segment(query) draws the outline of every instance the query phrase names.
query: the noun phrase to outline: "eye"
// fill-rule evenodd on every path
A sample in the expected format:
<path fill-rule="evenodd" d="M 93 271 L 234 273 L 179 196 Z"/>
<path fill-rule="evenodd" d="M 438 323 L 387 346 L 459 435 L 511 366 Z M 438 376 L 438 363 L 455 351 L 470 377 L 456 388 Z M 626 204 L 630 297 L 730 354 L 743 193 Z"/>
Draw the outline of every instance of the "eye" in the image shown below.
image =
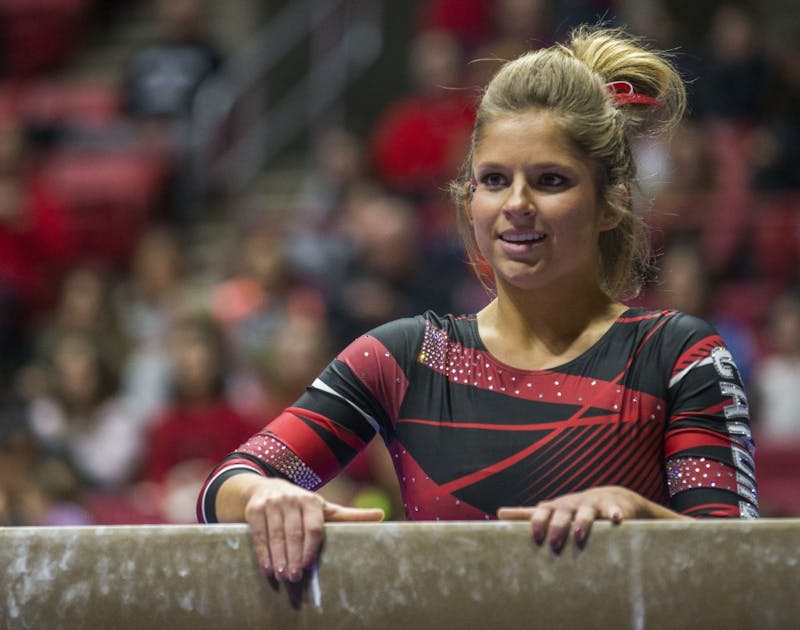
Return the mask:
<path fill-rule="evenodd" d="M 539 184 L 546 188 L 555 188 L 563 186 L 567 183 L 567 179 L 562 174 L 551 172 L 541 174 L 539 180 Z"/>
<path fill-rule="evenodd" d="M 490 189 L 494 188 L 498 188 L 506 185 L 507 180 L 502 174 L 498 173 L 488 173 L 480 177 L 480 182 L 485 186 Z"/>

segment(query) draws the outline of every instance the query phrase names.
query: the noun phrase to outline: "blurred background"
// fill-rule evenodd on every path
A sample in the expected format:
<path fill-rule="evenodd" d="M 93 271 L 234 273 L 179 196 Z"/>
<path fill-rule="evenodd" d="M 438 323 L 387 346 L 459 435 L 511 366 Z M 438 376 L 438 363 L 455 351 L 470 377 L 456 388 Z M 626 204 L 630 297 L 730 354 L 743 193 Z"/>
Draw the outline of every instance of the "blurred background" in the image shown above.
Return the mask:
<path fill-rule="evenodd" d="M 800 516 L 800 5 L 790 0 L 740 2 L 665 0 L 270 0 L 0 0 L 0 525 L 193 523 L 196 492 L 213 465 L 293 400 L 345 343 L 381 322 L 426 310 L 472 312 L 489 299 L 465 266 L 445 188 L 464 160 L 478 92 L 503 60 L 556 41 L 582 22 L 619 24 L 676 53 L 675 60 L 690 85 L 690 113 L 671 141 L 636 144 L 641 179 L 636 206 L 651 225 L 661 270 L 635 304 L 679 308 L 715 323 L 735 355 L 749 393 L 763 515 Z M 385 506 L 393 519 L 403 517 L 393 473 L 382 449 L 370 447 L 325 493 L 348 504 Z"/>

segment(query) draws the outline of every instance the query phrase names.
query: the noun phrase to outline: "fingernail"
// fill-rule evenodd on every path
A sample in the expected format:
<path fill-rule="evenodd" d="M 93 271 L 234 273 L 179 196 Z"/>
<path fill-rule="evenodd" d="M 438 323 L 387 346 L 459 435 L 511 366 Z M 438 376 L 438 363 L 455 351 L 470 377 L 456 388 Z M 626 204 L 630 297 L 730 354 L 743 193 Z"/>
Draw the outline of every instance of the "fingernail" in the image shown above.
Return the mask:
<path fill-rule="evenodd" d="M 613 510 L 611 513 L 611 519 L 614 524 L 618 524 L 622 521 L 622 517 L 621 512 L 617 510 Z"/>
<path fill-rule="evenodd" d="M 551 548 L 553 552 L 558 553 L 561 549 L 562 545 L 562 541 L 560 539 L 556 538 L 551 538 L 549 543 Z"/>
<path fill-rule="evenodd" d="M 279 579 L 283 579 L 283 578 L 285 574 L 285 567 L 281 565 L 275 569 L 275 573 L 276 575 Z"/>
<path fill-rule="evenodd" d="M 264 573 L 266 577 L 272 577 L 273 573 L 273 572 L 272 568 L 268 565 L 264 565 L 262 568 Z"/>
<path fill-rule="evenodd" d="M 586 532 L 579 528 L 574 529 L 574 539 L 577 546 L 581 549 L 584 547 L 586 540 Z"/>
<path fill-rule="evenodd" d="M 534 530 L 533 533 L 533 538 L 536 544 L 538 545 L 542 545 L 544 541 L 544 533 L 540 531 Z"/>
<path fill-rule="evenodd" d="M 298 569 L 292 569 L 289 574 L 289 580 L 294 583 L 299 582 L 301 578 L 302 574 L 302 572 Z"/>

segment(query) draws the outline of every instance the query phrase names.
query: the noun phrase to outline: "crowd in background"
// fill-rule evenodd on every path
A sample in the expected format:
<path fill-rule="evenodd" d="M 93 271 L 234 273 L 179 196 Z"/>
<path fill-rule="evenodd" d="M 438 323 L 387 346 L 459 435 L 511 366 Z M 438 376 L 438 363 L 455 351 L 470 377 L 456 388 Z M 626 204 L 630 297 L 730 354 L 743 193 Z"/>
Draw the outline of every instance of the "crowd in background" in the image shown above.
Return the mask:
<path fill-rule="evenodd" d="M 196 493 L 209 468 L 296 398 L 344 344 L 384 321 L 425 311 L 474 312 L 489 298 L 465 264 L 445 189 L 466 155 L 478 90 L 503 60 L 552 41 L 574 24 L 605 15 L 654 40 L 660 48 L 681 49 L 676 59 L 690 81 L 690 113 L 671 143 L 635 146 L 642 183 L 635 203 L 652 227 L 659 271 L 633 304 L 678 309 L 712 320 L 728 343 L 747 384 L 757 444 L 794 445 L 795 471 L 800 469 L 800 34 L 777 51 L 769 48 L 754 5 L 718 2 L 708 17 L 707 39 L 691 39 L 666 2 L 644 2 L 640 11 L 615 1 L 435 0 L 417 3 L 416 35 L 408 50 L 409 92 L 389 105 L 363 136 L 337 127 L 314 139 L 313 160 L 291 208 L 258 207 L 258 197 L 229 201 L 250 211 L 230 213 L 231 240 L 219 240 L 215 269 L 198 271 L 188 237 L 197 218 L 186 178 L 184 135 L 194 93 L 203 80 L 220 70 L 224 56 L 201 21 L 196 0 L 159 2 L 163 38 L 135 52 L 120 74 L 116 97 L 86 95 L 71 109 L 67 90 L 55 110 L 21 107 L 33 77 L 49 70 L 1 64 L 0 109 L 0 525 L 193 522 Z M 400 517 L 391 467 L 380 448 L 370 447 L 327 492 L 343 503 L 384 505 L 392 517 Z M 101 149 L 87 172 L 137 173 L 110 187 L 75 174 L 88 149 Z M 790 488 L 765 507 L 768 514 L 800 514 L 797 489 Z M 75 178 L 90 183 L 78 193 L 66 185 Z"/>

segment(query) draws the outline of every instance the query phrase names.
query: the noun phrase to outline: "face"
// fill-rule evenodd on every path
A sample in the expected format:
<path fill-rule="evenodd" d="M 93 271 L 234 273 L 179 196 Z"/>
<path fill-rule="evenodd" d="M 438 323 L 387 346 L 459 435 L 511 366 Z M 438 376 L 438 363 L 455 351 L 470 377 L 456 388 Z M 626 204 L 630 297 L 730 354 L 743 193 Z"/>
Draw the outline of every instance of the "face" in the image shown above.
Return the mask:
<path fill-rule="evenodd" d="M 550 114 L 532 112 L 498 119 L 487 126 L 473 156 L 474 193 L 468 205 L 468 213 L 472 223 L 478 248 L 493 268 L 498 289 L 505 285 L 526 289 L 545 288 L 559 282 L 596 282 L 599 262 L 599 233 L 615 227 L 616 221 L 598 200 L 594 164 L 579 154 Z"/>

